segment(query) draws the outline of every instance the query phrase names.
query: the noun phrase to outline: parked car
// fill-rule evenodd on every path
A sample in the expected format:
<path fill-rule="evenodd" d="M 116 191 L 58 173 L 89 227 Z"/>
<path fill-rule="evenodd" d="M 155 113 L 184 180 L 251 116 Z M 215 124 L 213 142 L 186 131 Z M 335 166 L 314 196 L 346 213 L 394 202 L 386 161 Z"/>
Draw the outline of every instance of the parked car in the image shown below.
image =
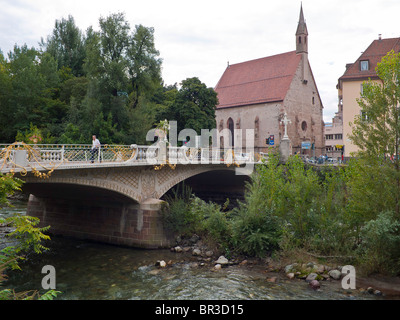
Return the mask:
<path fill-rule="evenodd" d="M 238 161 L 250 161 L 251 155 L 250 153 L 241 153 L 239 154 L 235 154 L 235 160 Z"/>
<path fill-rule="evenodd" d="M 329 158 L 328 158 L 326 162 L 328 163 L 326 164 L 337 164 L 338 163 L 337 159 Z"/>

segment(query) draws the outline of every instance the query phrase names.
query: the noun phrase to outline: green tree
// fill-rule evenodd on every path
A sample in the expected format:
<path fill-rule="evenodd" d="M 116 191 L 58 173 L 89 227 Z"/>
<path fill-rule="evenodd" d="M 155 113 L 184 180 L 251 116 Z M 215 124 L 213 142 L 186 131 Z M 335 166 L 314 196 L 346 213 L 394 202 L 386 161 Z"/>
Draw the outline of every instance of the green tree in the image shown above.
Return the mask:
<path fill-rule="evenodd" d="M 10 118 L 12 118 L 12 107 L 10 101 L 12 94 L 12 85 L 10 72 L 9 68 L 9 64 L 2 53 L 0 51 L 0 137 L 1 141 L 6 142 L 10 141 L 15 136 L 15 132 L 13 130 L 10 125 Z"/>
<path fill-rule="evenodd" d="M 96 31 L 90 26 L 85 34 L 76 26 L 72 15 L 66 19 L 56 20 L 52 34 L 40 42 L 40 50 L 16 45 L 6 59 L 0 52 L 0 137 L 3 142 L 14 142 L 17 134 L 23 135 L 30 130 L 31 125 L 36 127 L 43 133 L 43 142 L 52 143 L 65 141 L 85 143 L 89 141 L 94 129 L 105 134 L 103 141 L 128 144 L 137 143 L 145 143 L 146 134 L 155 122 L 156 115 L 163 106 L 160 102 L 160 89 L 162 89 L 161 68 L 162 61 L 154 42 L 154 29 L 138 25 L 132 29 L 122 12 L 99 18 L 100 31 Z"/>
<path fill-rule="evenodd" d="M 13 51 L 9 53 L 9 69 L 11 80 L 11 95 L 8 108 L 14 111 L 9 113 L 9 125 L 12 129 L 13 139 L 18 131 L 24 131 L 29 129 L 31 123 L 37 125 L 41 121 L 44 114 L 41 103 L 42 94 L 44 93 L 45 85 L 43 77 L 41 77 L 38 66 L 39 52 L 34 48 L 29 48 L 25 45 L 21 47 L 15 46 Z"/>
<path fill-rule="evenodd" d="M 5 105 L 1 108 L 2 118 L 4 122 L 7 118 L 7 122 L 2 130 L 2 138 L 7 142 L 14 142 L 15 135 L 19 132 L 24 132 L 30 129 L 31 123 L 43 131 L 44 138 L 50 137 L 55 135 L 59 135 L 63 119 L 66 113 L 66 106 L 63 102 L 59 100 L 59 92 L 60 80 L 58 75 L 56 62 L 52 56 L 45 52 L 41 53 L 34 48 L 29 48 L 25 45 L 20 47 L 16 45 L 13 50 L 8 54 L 8 61 L 2 61 L 1 73 L 4 86 L 7 90 L 7 94 L 1 99 Z"/>
<path fill-rule="evenodd" d="M 133 107 L 136 107 L 139 97 L 144 96 L 150 99 L 157 89 L 161 87 L 161 67 L 162 61 L 159 57 L 159 51 L 155 48 L 154 35 L 154 28 L 148 28 L 141 25 L 136 25 L 134 34 L 132 35 L 130 44 L 127 49 L 127 62 L 133 92 L 136 93 L 136 99 L 132 101 Z"/>
<path fill-rule="evenodd" d="M 399 157 L 400 119 L 400 53 L 395 53 L 391 50 L 382 60 L 377 66 L 376 71 L 381 81 L 377 82 L 369 81 L 363 84 L 363 92 L 358 102 L 361 109 L 361 115 L 355 119 L 351 137 L 352 141 L 359 149 L 356 156 L 362 160 L 364 173 L 361 178 L 371 178 L 375 180 L 363 180 L 371 187 L 365 190 L 370 193 L 374 193 L 383 199 L 378 203 L 385 201 L 395 210 L 397 218 L 400 219 L 400 161 Z M 365 194 L 364 201 L 370 203 L 371 207 L 375 207 L 373 202 L 378 199 Z M 381 182 L 376 182 L 378 176 Z"/>
<path fill-rule="evenodd" d="M 6 218 L 0 218 L 0 225 L 7 225 L 15 228 L 8 236 L 18 240 L 15 244 L 6 247 L 0 250 L 0 285 L 6 278 L 5 271 L 8 269 L 14 269 L 21 270 L 17 262 L 24 258 L 23 254 L 32 249 L 36 253 L 40 253 L 48 249 L 42 245 L 42 241 L 50 239 L 50 237 L 44 233 L 49 227 L 40 228 L 36 227 L 39 222 L 37 218 L 19 214 Z M 22 185 L 23 181 L 10 174 L 6 175 L 0 174 L 0 206 L 6 205 L 10 205 L 7 197 L 20 190 Z M 14 300 L 21 299 L 28 300 L 33 299 L 37 296 L 40 299 L 54 299 L 60 291 L 51 290 L 40 296 L 36 290 L 18 293 L 11 289 L 4 289 L 0 290 L 0 300 Z"/>
<path fill-rule="evenodd" d="M 87 57 L 84 67 L 89 81 L 88 98 L 98 100 L 104 115 L 112 114 L 112 126 L 116 125 L 114 129 L 115 137 L 114 141 L 119 141 L 127 144 L 145 142 L 146 133 L 152 126 L 156 112 L 157 104 L 152 101 L 153 96 L 161 85 L 161 59 L 158 58 L 159 54 L 154 45 L 154 29 L 139 25 L 132 31 L 123 13 L 119 13 L 99 18 L 100 32 L 95 32 L 90 28 L 87 33 L 86 42 Z"/>
<path fill-rule="evenodd" d="M 83 65 L 85 57 L 85 49 L 83 36 L 81 31 L 75 24 L 74 19 L 70 14 L 67 19 L 56 20 L 52 35 L 47 37 L 47 43 L 42 38 L 41 45 L 42 49 L 48 52 L 57 61 L 58 69 L 65 67 L 70 68 L 74 76 L 78 77 L 83 75 Z"/>
<path fill-rule="evenodd" d="M 182 81 L 181 87 L 177 93 L 175 100 L 169 108 L 166 115 L 169 115 L 168 120 L 176 120 L 178 124 L 178 132 L 186 128 L 194 129 L 199 134 L 201 133 L 201 129 L 211 129 L 216 128 L 215 111 L 218 103 L 217 94 L 212 88 L 209 88 L 196 77 L 192 77 Z"/>

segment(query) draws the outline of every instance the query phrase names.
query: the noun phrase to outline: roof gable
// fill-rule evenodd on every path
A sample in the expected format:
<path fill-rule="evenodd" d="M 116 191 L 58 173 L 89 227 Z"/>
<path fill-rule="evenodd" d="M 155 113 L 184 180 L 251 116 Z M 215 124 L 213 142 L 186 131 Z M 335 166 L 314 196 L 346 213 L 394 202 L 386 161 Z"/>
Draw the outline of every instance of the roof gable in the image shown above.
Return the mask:
<path fill-rule="evenodd" d="M 301 55 L 297 55 L 295 51 L 290 52 L 240 63 L 228 66 L 214 90 L 218 93 L 219 104 L 216 108 L 222 108 L 279 101 L 283 101 L 292 81 L 294 75 L 301 60 Z"/>
<path fill-rule="evenodd" d="M 373 78 L 377 77 L 376 68 L 378 64 L 386 54 L 392 50 L 396 52 L 400 52 L 400 38 L 391 38 L 389 39 L 384 39 L 374 40 L 371 44 L 361 56 L 352 64 L 348 64 L 345 73 L 338 80 L 353 80 Z M 361 70 L 360 63 L 362 61 L 368 61 L 369 66 L 368 70 Z"/>

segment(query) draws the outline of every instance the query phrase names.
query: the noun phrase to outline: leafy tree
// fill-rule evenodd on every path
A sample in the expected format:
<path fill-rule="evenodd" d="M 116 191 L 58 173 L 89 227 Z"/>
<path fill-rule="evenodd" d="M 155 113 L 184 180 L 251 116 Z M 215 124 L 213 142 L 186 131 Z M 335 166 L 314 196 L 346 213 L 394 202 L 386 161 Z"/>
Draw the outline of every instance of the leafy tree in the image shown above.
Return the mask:
<path fill-rule="evenodd" d="M 216 127 L 215 116 L 216 105 L 218 104 L 217 93 L 211 88 L 209 88 L 196 77 L 192 77 L 182 81 L 181 87 L 177 93 L 175 100 L 168 109 L 169 109 L 166 113 L 168 116 L 167 120 L 176 120 L 178 124 L 178 132 L 186 128 L 194 129 L 199 134 L 201 133 L 201 129 L 212 129 Z"/>
<path fill-rule="evenodd" d="M 101 17 L 99 20 L 101 30 L 99 35 L 100 37 L 101 63 L 101 67 L 104 71 L 104 79 L 103 79 L 105 87 L 113 96 L 117 96 L 118 91 L 126 91 L 127 79 L 126 73 L 125 71 L 127 66 L 126 55 L 126 51 L 129 44 L 129 35 L 130 27 L 128 22 L 126 21 L 123 13 L 116 14 L 113 14 L 105 18 Z"/>
<path fill-rule="evenodd" d="M 0 225 L 8 225 L 15 229 L 7 236 L 17 239 L 17 243 L 11 246 L 7 246 L 0 250 L 0 285 L 6 278 L 5 272 L 8 268 L 21 270 L 17 262 L 25 257 L 22 255 L 32 248 L 36 254 L 48 249 L 42 245 L 41 241 L 51 239 L 42 232 L 47 231 L 49 227 L 40 228 L 36 227 L 39 222 L 38 218 L 17 214 L 5 219 L 0 218 Z M 0 206 L 10 204 L 6 197 L 21 189 L 22 184 L 22 180 L 15 178 L 11 174 L 7 175 L 0 174 Z M 0 300 L 10 300 L 23 299 L 28 300 L 33 299 L 37 296 L 40 299 L 52 299 L 58 295 L 59 291 L 51 290 L 40 296 L 36 290 L 19 293 L 15 293 L 15 291 L 10 289 L 2 289 L 0 292 Z"/>
<path fill-rule="evenodd" d="M 1 109 L 2 117 L 2 122 L 7 118 L 7 123 L 2 126 L 1 135 L 3 141 L 9 142 L 13 142 L 18 131 L 23 132 L 30 129 L 31 124 L 35 125 L 42 130 L 45 137 L 49 137 L 54 135 L 58 135 L 64 117 L 66 113 L 66 105 L 58 99 L 60 81 L 55 60 L 47 53 L 41 53 L 34 48 L 29 48 L 25 45 L 21 47 L 16 45 L 13 50 L 8 54 L 8 61 L 2 60 L 1 66 L 1 76 L 0 81 L 4 82 L 4 88 L 7 88 L 7 93 L 0 99 L 4 105 Z"/>
<path fill-rule="evenodd" d="M 152 127 L 159 109 L 165 108 L 160 101 L 162 87 L 161 70 L 161 60 L 154 44 L 154 29 L 138 25 L 132 28 L 122 12 L 99 18 L 100 31 L 96 31 L 90 26 L 85 34 L 76 26 L 72 15 L 66 19 L 56 20 L 52 34 L 40 42 L 40 50 L 16 45 L 6 58 L 0 53 L 0 139 L 4 142 L 14 142 L 16 135 L 20 137 L 29 131 L 32 125 L 42 132 L 43 142 L 56 143 L 63 141 L 89 143 L 94 130 L 105 135 L 102 140 L 111 143 L 145 143 L 146 132 Z"/>
<path fill-rule="evenodd" d="M 74 76 L 78 77 L 83 75 L 83 66 L 85 55 L 84 39 L 81 31 L 75 24 L 74 19 L 70 14 L 67 19 L 56 20 L 52 35 L 47 37 L 47 42 L 41 41 L 41 47 L 52 56 L 57 61 L 58 69 L 65 67 L 70 68 Z"/>
<path fill-rule="evenodd" d="M 101 110 L 105 116 L 111 112 L 115 136 L 114 141 L 122 142 L 127 144 L 144 142 L 146 133 L 154 122 L 155 111 L 156 105 L 151 101 L 154 93 L 161 85 L 161 61 L 158 57 L 159 53 L 155 48 L 154 41 L 154 29 L 140 25 L 132 32 L 123 12 L 99 19 L 100 27 L 99 33 L 89 29 L 87 35 L 87 57 L 84 68 L 90 81 L 88 95 L 91 99 L 97 99 L 101 105 Z"/>
<path fill-rule="evenodd" d="M 143 95 L 149 99 L 154 93 L 156 89 L 161 87 L 161 65 L 162 61 L 159 57 L 159 51 L 155 49 L 154 36 L 154 28 L 147 28 L 142 25 L 136 25 L 134 34 L 131 39 L 131 43 L 127 50 L 128 66 L 133 92 L 136 93 L 136 98 L 133 102 L 134 108 L 137 104 L 138 98 Z"/>
<path fill-rule="evenodd" d="M 10 126 L 10 116 L 12 111 L 12 107 L 10 101 L 12 94 L 12 85 L 11 76 L 9 68 L 9 64 L 6 60 L 0 51 L 0 138 L 4 141 L 10 141 L 15 134 Z"/>
<path fill-rule="evenodd" d="M 356 155 L 364 162 L 363 169 L 364 173 L 361 177 L 370 188 L 365 190 L 369 193 L 374 193 L 378 196 L 372 197 L 364 193 L 364 201 L 370 203 L 371 207 L 375 207 L 374 202 L 379 196 L 382 200 L 376 203 L 386 202 L 395 210 L 397 218 L 400 219 L 400 161 L 399 157 L 400 119 L 400 53 L 395 53 L 391 50 L 382 60 L 377 66 L 376 71 L 381 81 L 377 82 L 369 81 L 363 84 L 363 92 L 358 102 L 361 109 L 361 115 L 356 118 L 354 122 L 352 135 L 350 137 L 359 150 Z M 366 180 L 371 177 L 373 180 Z M 379 176 L 379 182 L 376 180 Z"/>
<path fill-rule="evenodd" d="M 45 88 L 44 79 L 40 75 L 38 65 L 39 52 L 33 48 L 29 48 L 25 45 L 21 47 L 15 46 L 13 51 L 9 53 L 9 70 L 11 79 L 11 97 L 9 101 L 9 108 L 12 108 L 14 112 L 10 112 L 9 116 L 9 125 L 12 129 L 14 138 L 18 130 L 23 131 L 29 129 L 30 123 L 37 124 L 41 121 L 41 118 L 44 113 L 41 104 L 41 97 Z"/>

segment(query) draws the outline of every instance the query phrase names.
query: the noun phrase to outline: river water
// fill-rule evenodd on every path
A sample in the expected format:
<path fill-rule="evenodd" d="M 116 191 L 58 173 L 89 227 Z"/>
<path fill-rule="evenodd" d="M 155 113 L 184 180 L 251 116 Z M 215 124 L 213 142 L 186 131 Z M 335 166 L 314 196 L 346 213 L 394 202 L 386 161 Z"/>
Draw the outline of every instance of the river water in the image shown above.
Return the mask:
<path fill-rule="evenodd" d="M 23 270 L 8 272 L 8 281 L 4 283 L 4 287 L 13 288 L 18 292 L 28 290 L 38 290 L 43 293 L 41 285 L 44 275 L 41 271 L 44 265 L 54 266 L 56 273 L 56 290 L 63 292 L 56 299 L 63 300 L 251 300 L 344 300 L 385 299 L 374 295 L 360 293 L 359 290 L 347 291 L 343 290 L 338 281 L 322 281 L 320 290 L 315 291 L 303 280 L 289 280 L 279 273 L 267 273 L 262 265 L 229 266 L 216 271 L 211 263 L 203 265 L 189 254 L 175 253 L 168 250 L 142 250 L 52 236 L 52 240 L 46 243 L 50 250 L 40 255 L 29 255 L 27 260 L 19 264 Z M 0 210 L 0 216 L 6 216 L 15 212 L 25 213 L 26 205 L 22 202 L 14 202 L 15 207 Z M 157 260 L 165 260 L 168 264 L 166 268 L 155 267 Z M 275 282 L 267 281 L 272 277 L 277 277 Z"/>

